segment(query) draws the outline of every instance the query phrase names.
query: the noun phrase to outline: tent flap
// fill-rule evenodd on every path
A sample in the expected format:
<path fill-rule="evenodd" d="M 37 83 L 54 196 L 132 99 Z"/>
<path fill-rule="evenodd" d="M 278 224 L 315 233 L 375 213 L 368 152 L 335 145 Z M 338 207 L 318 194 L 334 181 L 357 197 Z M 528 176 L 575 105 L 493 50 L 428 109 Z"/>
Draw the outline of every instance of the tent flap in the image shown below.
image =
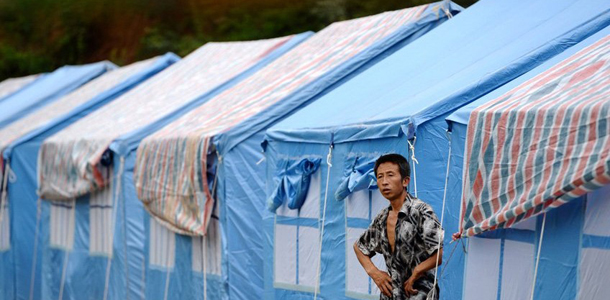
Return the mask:
<path fill-rule="evenodd" d="M 268 207 L 273 212 L 284 203 L 286 199 L 287 205 L 290 209 L 298 209 L 304 204 L 311 179 L 311 175 L 317 171 L 321 162 L 321 158 L 304 158 L 297 161 L 284 161 L 279 163 L 279 173 L 274 180 L 276 183 L 276 187 L 268 200 Z"/>
<path fill-rule="evenodd" d="M 483 105 L 472 112 L 468 126 L 463 187 L 462 220 L 461 229 L 465 235 L 470 236 L 484 231 L 506 227 L 551 208 L 559 206 L 610 182 L 610 75 L 610 34 L 592 45 L 576 53 L 548 70 L 529 80 L 500 97 Z"/>
<path fill-rule="evenodd" d="M 367 157 L 354 156 L 347 158 L 346 169 L 342 180 L 335 193 L 335 198 L 338 200 L 343 200 L 351 194 L 356 191 L 369 188 L 376 185 L 374 170 L 374 168 L 376 157 Z"/>

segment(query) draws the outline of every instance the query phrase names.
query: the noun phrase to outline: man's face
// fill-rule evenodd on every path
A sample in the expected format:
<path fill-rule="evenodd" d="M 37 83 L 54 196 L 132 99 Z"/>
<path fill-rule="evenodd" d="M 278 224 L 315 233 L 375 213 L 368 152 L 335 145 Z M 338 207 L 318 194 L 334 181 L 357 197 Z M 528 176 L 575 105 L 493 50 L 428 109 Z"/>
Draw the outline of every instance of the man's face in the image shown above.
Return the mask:
<path fill-rule="evenodd" d="M 391 201 L 399 199 L 405 196 L 405 189 L 408 185 L 409 181 L 409 178 L 401 179 L 401 175 L 397 164 L 390 162 L 386 162 L 381 164 L 380 164 L 377 170 L 377 184 L 382 195 L 387 199 Z"/>

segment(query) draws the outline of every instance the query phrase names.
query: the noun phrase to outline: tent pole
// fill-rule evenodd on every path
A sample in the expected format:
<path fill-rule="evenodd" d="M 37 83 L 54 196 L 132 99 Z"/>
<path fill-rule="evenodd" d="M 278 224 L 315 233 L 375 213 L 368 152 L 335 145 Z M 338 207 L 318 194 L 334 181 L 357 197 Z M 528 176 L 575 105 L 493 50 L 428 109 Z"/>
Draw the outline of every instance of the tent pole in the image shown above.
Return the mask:
<path fill-rule="evenodd" d="M 327 174 L 325 192 L 323 208 L 323 216 L 322 216 L 320 233 L 319 242 L 319 246 L 318 261 L 316 271 L 316 282 L 314 288 L 314 300 L 318 299 L 317 298 L 320 282 L 320 270 L 321 264 L 322 246 L 324 230 L 326 210 L 327 205 L 328 191 L 330 179 L 330 173 L 332 166 L 332 153 L 334 146 L 332 142 L 329 147 L 329 152 L 327 156 Z"/>
<path fill-rule="evenodd" d="M 441 213 L 441 218 L 440 222 L 441 228 L 444 220 L 445 207 L 446 203 L 446 197 L 448 181 L 449 173 L 450 169 L 451 153 L 452 148 L 451 145 L 451 133 L 447 130 L 448 146 L 449 146 L 447 163 L 445 180 L 443 197 Z M 436 286 L 438 278 L 438 269 L 440 256 L 438 252 L 443 247 L 440 247 L 441 243 L 442 243 L 443 235 L 438 235 L 438 242 L 439 248 L 437 251 L 436 261 L 435 268 L 435 272 L 433 288 L 433 293 L 436 294 Z"/>
<path fill-rule="evenodd" d="M 112 262 L 112 255 L 114 248 L 114 237 L 115 225 L 117 218 L 117 214 L 118 208 L 117 206 L 120 195 L 121 183 L 122 174 L 124 170 L 124 165 L 125 161 L 123 156 L 121 156 L 120 161 L 119 170 L 117 176 L 117 182 L 112 206 L 113 212 L 110 235 L 110 249 L 111 251 L 108 259 L 106 271 L 104 292 L 103 299 L 106 300 L 108 296 L 109 282 L 110 273 Z"/>
<path fill-rule="evenodd" d="M 34 299 L 35 273 L 37 261 L 37 251 L 38 246 L 39 232 L 41 213 L 41 199 L 42 198 L 38 197 L 37 204 L 37 213 L 36 222 L 35 235 L 33 255 L 31 274 L 30 289 L 29 299 L 32 300 Z"/>
<path fill-rule="evenodd" d="M 414 192 L 414 194 L 417 199 L 417 193 L 416 168 L 416 164 L 420 164 L 416 158 L 414 145 L 416 141 L 416 137 L 414 135 L 413 139 L 413 143 L 411 143 L 407 138 L 408 147 L 408 151 L 410 148 L 411 156 L 413 174 Z"/>
<path fill-rule="evenodd" d="M 545 227 L 546 217 L 546 211 L 543 215 L 543 217 L 542 226 L 540 235 L 538 248 L 537 252 L 536 263 L 534 272 L 534 276 L 532 286 L 531 296 L 530 299 L 533 300 L 534 298 L 535 287 L 537 278 L 537 274 L 538 270 L 541 251 L 541 248 L 543 240 Z"/>

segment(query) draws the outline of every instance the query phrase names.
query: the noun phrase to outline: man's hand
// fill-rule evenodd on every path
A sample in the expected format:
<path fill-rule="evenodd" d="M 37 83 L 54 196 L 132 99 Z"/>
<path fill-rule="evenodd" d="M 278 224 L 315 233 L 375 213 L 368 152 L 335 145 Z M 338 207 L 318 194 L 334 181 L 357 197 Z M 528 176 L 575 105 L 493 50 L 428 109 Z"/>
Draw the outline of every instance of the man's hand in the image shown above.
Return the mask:
<path fill-rule="evenodd" d="M 382 293 L 389 297 L 393 296 L 392 295 L 392 280 L 389 274 L 378 269 L 370 274 L 369 274 Z"/>
<path fill-rule="evenodd" d="M 414 289 L 413 286 L 416 280 L 417 280 L 417 276 L 414 274 L 409 277 L 409 278 L 404 284 L 404 288 L 407 296 L 409 297 L 414 295 L 418 293 L 418 290 Z"/>

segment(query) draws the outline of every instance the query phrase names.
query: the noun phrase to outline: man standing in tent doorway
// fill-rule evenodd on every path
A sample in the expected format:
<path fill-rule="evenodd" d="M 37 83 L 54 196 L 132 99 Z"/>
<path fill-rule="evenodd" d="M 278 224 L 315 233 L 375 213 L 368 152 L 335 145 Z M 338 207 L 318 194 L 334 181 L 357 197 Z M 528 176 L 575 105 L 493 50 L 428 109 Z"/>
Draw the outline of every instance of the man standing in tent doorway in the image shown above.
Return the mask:
<path fill-rule="evenodd" d="M 442 242 L 444 232 L 431 206 L 408 193 L 407 189 L 410 179 L 410 169 L 407 160 L 399 154 L 388 154 L 380 157 L 375 164 L 374 170 L 380 192 L 391 204 L 379 213 L 368 228 L 354 245 L 354 250 L 360 263 L 381 291 L 380 299 L 407 300 L 415 300 L 438 299 L 439 291 L 438 286 L 434 286 L 435 282 L 434 268 L 442 261 Z M 380 252 L 384 257 L 388 273 L 381 271 L 372 262 L 370 258 Z"/>

